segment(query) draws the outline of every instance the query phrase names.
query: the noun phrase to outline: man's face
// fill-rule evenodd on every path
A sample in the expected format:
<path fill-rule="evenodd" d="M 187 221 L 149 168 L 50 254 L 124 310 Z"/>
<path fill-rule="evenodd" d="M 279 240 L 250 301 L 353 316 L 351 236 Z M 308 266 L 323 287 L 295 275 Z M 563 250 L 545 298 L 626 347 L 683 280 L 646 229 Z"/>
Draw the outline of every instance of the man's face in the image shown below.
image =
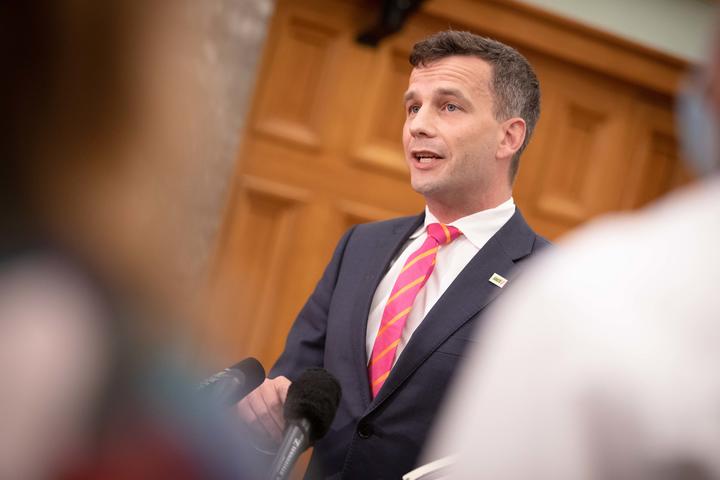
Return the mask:
<path fill-rule="evenodd" d="M 462 202 L 474 197 L 487 188 L 500 175 L 507 175 L 506 166 L 502 167 L 496 160 L 498 146 L 503 138 L 503 130 L 493 113 L 493 98 L 490 88 L 492 68 L 488 63 L 476 57 L 466 56 L 451 56 L 433 62 L 423 67 L 413 68 L 405 98 L 406 119 L 403 132 L 405 158 L 410 170 L 412 187 L 427 198 L 448 202 Z"/>

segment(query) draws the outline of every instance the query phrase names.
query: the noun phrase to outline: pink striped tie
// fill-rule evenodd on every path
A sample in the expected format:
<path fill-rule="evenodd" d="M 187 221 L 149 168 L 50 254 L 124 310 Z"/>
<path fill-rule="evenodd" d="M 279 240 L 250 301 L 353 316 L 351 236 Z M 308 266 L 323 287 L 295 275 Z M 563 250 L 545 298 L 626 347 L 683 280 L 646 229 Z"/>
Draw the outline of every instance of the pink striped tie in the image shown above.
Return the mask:
<path fill-rule="evenodd" d="M 423 287 L 432 273 L 435 264 L 436 254 L 441 246 L 449 243 L 462 233 L 456 228 L 437 223 L 427 225 L 427 238 L 421 247 L 409 256 L 398 277 L 385 307 L 368 366 L 368 371 L 373 398 L 377 395 L 392 369 L 396 351 L 401 339 L 402 332 L 415 299 L 418 293 Z"/>

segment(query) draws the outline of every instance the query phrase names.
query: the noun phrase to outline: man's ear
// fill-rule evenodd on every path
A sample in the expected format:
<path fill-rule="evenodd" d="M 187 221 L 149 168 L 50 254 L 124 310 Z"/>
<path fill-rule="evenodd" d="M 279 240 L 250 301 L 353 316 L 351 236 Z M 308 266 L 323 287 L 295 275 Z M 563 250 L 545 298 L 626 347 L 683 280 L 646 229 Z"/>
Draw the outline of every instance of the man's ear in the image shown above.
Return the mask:
<path fill-rule="evenodd" d="M 526 133 L 526 123 L 522 118 L 514 117 L 503 122 L 500 126 L 500 133 L 502 137 L 496 151 L 496 159 L 509 159 L 520 149 L 525 139 Z"/>

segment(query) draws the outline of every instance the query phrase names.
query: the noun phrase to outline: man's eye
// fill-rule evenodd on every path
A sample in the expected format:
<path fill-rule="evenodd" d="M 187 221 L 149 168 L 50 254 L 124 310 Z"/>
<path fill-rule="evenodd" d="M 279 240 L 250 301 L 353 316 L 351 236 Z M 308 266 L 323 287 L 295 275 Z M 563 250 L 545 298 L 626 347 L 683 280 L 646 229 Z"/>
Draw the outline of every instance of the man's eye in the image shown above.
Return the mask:
<path fill-rule="evenodd" d="M 413 105 L 408 108 L 408 113 L 415 114 L 419 111 L 420 107 L 417 105 Z"/>
<path fill-rule="evenodd" d="M 447 104 L 446 106 L 446 110 L 450 112 L 452 112 L 460 109 L 459 108 L 459 107 L 453 104 Z"/>

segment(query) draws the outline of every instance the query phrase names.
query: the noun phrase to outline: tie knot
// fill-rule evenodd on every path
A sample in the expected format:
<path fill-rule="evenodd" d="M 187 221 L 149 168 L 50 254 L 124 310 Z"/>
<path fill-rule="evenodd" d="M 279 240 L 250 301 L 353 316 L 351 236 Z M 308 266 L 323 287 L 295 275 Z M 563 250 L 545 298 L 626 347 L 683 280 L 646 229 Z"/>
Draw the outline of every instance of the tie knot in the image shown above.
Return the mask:
<path fill-rule="evenodd" d="M 443 245 L 447 244 L 451 242 L 455 239 L 461 234 L 460 230 L 455 227 L 446 225 L 439 223 L 432 223 L 427 226 L 427 233 L 437 241 L 439 245 Z"/>

